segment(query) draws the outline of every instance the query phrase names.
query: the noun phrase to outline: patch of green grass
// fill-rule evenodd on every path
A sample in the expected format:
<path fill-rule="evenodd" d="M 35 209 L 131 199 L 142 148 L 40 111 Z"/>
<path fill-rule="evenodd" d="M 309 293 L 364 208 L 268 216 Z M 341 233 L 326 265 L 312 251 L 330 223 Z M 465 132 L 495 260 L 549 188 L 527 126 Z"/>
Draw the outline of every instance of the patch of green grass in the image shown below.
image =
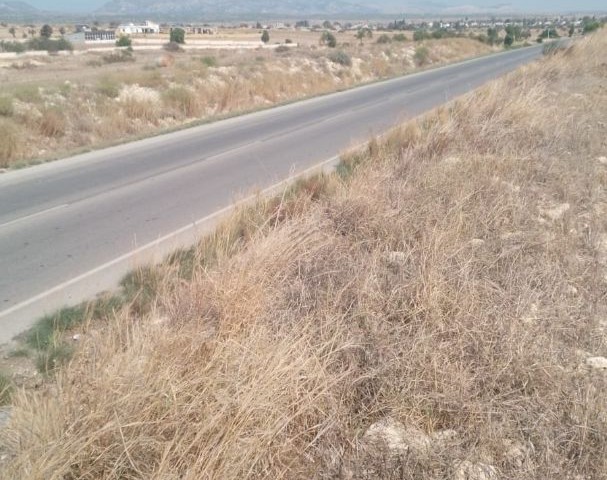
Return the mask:
<path fill-rule="evenodd" d="M 163 273 L 159 267 L 152 266 L 140 268 L 126 275 L 123 279 L 120 284 L 122 288 L 122 295 L 125 302 L 129 303 L 130 309 L 137 314 L 143 314 L 148 313 L 161 288 L 163 277 Z"/>
<path fill-rule="evenodd" d="M 15 89 L 13 93 L 16 98 L 23 102 L 32 103 L 38 103 L 42 101 L 42 96 L 41 96 L 39 87 L 35 85 L 21 85 Z"/>
<path fill-rule="evenodd" d="M 62 333 L 81 324 L 89 318 L 99 318 L 110 315 L 114 311 L 123 305 L 123 300 L 117 296 L 110 296 L 112 297 L 98 299 L 91 303 L 86 303 L 73 307 L 65 308 L 52 315 L 48 315 L 37 322 L 24 336 L 25 344 L 34 349 L 44 351 L 53 348 L 56 342 L 57 335 Z"/>
<path fill-rule="evenodd" d="M 0 406 L 6 405 L 10 403 L 13 389 L 13 385 L 11 379 L 5 374 L 0 372 Z"/>
<path fill-rule="evenodd" d="M 74 347 L 65 342 L 59 342 L 51 346 L 39 354 L 36 360 L 36 367 L 40 373 L 48 374 L 52 372 L 62 365 L 66 364 L 72 358 L 74 351 Z"/>
<path fill-rule="evenodd" d="M 14 350 L 13 350 L 8 353 L 8 357 L 11 358 L 26 358 L 30 356 L 31 352 L 28 348 L 18 348 Z"/>
<path fill-rule="evenodd" d="M 96 91 L 100 94 L 105 96 L 109 98 L 117 98 L 120 93 L 120 87 L 118 83 L 110 79 L 106 78 L 101 80 L 97 86 Z"/>
<path fill-rule="evenodd" d="M 201 58 L 201 62 L 206 66 L 209 67 L 216 67 L 217 65 L 217 60 L 215 57 L 211 56 L 206 56 Z"/>
<path fill-rule="evenodd" d="M 10 117 L 14 115 L 14 111 L 13 98 L 8 96 L 0 96 L 0 116 L 6 117 Z"/>

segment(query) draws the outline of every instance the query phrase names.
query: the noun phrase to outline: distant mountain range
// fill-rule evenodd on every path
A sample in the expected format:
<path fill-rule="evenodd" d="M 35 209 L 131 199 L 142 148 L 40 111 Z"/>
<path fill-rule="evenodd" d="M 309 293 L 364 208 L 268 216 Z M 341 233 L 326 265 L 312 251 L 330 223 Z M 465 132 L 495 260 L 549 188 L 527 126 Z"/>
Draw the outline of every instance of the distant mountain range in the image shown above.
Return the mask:
<path fill-rule="evenodd" d="M 6 18 L 7 17 L 13 17 L 25 15 L 34 15 L 42 12 L 38 9 L 24 2 L 20 1 L 8 1 L 4 2 L 0 1 L 0 17 Z"/>
<path fill-rule="evenodd" d="M 187 17 L 191 16 L 213 18 L 243 18 L 254 17 L 258 18 L 277 17 L 301 17 L 317 15 L 323 16 L 340 15 L 378 15 L 383 13 L 380 8 L 342 0 L 185 0 L 181 1 L 159 0 L 112 0 L 96 12 L 103 15 L 146 15 L 150 16 L 165 15 L 171 17 L 182 16 Z"/>

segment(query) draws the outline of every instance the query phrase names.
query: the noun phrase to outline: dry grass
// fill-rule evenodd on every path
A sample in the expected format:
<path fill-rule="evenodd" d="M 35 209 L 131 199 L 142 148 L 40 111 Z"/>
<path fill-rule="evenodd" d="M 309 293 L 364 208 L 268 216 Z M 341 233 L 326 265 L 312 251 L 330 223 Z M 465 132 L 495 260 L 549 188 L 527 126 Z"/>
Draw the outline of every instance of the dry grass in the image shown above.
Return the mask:
<path fill-rule="evenodd" d="M 339 46 L 350 60 L 338 64 L 327 59 L 336 51 L 316 46 L 301 47 L 278 54 L 272 51 L 220 52 L 212 57 L 195 53 L 163 54 L 138 52 L 133 55 L 121 52 L 105 57 L 96 54 L 76 71 L 76 66 L 65 65 L 61 68 L 52 62 L 66 62 L 63 58 L 49 60 L 34 67 L 36 72 L 21 75 L 21 84 L 16 77 L 10 80 L 14 83 L 0 99 L 0 116 L 10 117 L 10 121 L 27 128 L 31 134 L 21 140 L 18 156 L 10 161 L 20 165 L 37 161 L 42 150 L 46 157 L 63 154 L 83 147 L 102 146 L 104 142 L 151 134 L 189 122 L 253 109 L 348 87 L 364 82 L 411 71 L 416 67 L 411 59 L 414 49 L 413 44 L 381 45 L 371 42 L 365 45 Z M 490 47 L 471 39 L 451 39 L 447 41 L 428 42 L 428 50 L 433 53 L 428 63 L 442 63 L 490 52 Z M 112 59 L 124 59 L 109 71 L 104 64 Z M 60 110 L 63 114 L 61 119 L 53 110 Z"/>
<path fill-rule="evenodd" d="M 3 434 L 10 460 L 2 472 L 3 478 L 453 478 L 480 463 L 493 466 L 494 477 L 508 479 L 607 478 L 607 378 L 604 371 L 586 368 L 587 357 L 606 356 L 607 172 L 605 133 L 607 38 L 602 34 L 513 75 L 370 144 L 366 152 L 352 154 L 342 170 L 350 175 L 314 179 L 280 200 L 267 200 L 232 221 L 191 255 L 187 277 L 173 264 L 156 271 L 156 301 L 136 316 L 128 307 L 110 319 L 108 327 L 86 327 L 83 347 L 71 364 L 58 374 L 56 387 L 45 393 L 16 392 L 12 421 Z M 365 448 L 365 430 L 388 416 L 408 429 L 429 435 L 452 429 L 443 442 L 425 449 L 410 448 L 396 457 Z"/>
<path fill-rule="evenodd" d="M 11 122 L 0 117 L 0 168 L 8 167 L 20 157 L 22 148 L 22 134 L 18 126 Z"/>

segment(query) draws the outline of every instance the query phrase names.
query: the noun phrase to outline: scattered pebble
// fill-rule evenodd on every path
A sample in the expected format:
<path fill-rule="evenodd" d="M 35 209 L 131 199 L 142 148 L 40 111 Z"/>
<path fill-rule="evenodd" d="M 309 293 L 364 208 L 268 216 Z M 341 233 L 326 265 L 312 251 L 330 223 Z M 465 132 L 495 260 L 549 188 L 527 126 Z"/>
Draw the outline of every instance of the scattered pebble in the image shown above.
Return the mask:
<path fill-rule="evenodd" d="M 607 358 L 603 357 L 591 357 L 586 359 L 586 364 L 591 368 L 599 370 L 607 370 Z"/>

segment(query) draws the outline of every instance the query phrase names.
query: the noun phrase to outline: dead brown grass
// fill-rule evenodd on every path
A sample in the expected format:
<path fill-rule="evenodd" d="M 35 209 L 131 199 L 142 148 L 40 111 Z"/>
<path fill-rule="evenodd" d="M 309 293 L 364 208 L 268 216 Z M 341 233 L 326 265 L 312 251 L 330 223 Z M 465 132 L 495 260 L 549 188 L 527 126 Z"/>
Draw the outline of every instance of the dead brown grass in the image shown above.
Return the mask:
<path fill-rule="evenodd" d="M 505 478 L 510 479 L 607 478 L 607 378 L 604 371 L 587 368 L 587 357 L 607 356 L 606 328 L 607 218 L 607 177 L 605 131 L 607 39 L 603 34 L 574 46 L 574 50 L 533 65 L 419 121 L 407 125 L 348 158 L 352 176 L 314 180 L 281 201 L 266 200 L 245 217 L 237 217 L 213 241 L 214 261 L 208 263 L 208 242 L 201 244 L 188 279 L 178 276 L 176 267 L 164 266 L 156 300 L 147 314 L 137 316 L 124 309 L 105 327 L 86 328 L 84 346 L 70 366 L 58 374 L 56 389 L 43 393 L 17 393 L 11 424 L 3 434 L 11 460 L 2 473 L 3 478 Z M 429 435 L 450 430 L 443 442 L 426 449 L 409 448 L 395 457 L 366 449 L 364 431 L 378 420 L 390 417 L 410 430 Z M 490 477 L 463 477 L 481 463 L 492 466 Z"/>

